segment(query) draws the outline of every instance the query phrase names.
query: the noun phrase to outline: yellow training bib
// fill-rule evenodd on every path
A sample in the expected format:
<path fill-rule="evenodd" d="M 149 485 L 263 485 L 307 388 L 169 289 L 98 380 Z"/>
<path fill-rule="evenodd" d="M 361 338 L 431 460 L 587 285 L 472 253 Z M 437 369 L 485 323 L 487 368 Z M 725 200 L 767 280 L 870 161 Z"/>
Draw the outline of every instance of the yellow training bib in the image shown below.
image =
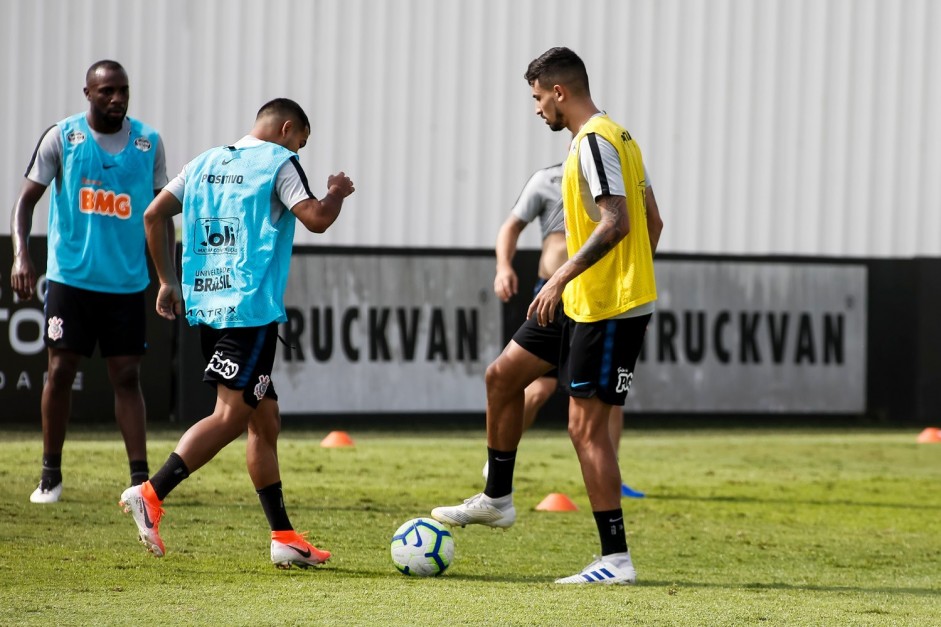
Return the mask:
<path fill-rule="evenodd" d="M 613 317 L 640 305 L 653 301 L 657 298 L 652 254 L 646 220 L 644 167 L 640 150 L 628 132 L 609 119 L 605 114 L 591 118 L 576 135 L 564 166 L 562 186 L 567 249 L 570 259 L 582 247 L 597 227 L 600 217 L 596 207 L 588 207 L 583 193 L 590 195 L 580 174 L 579 147 L 584 136 L 593 133 L 611 143 L 618 151 L 624 185 L 630 229 L 629 234 L 601 259 L 569 283 L 563 293 L 562 300 L 566 314 L 577 322 L 592 322 Z"/>

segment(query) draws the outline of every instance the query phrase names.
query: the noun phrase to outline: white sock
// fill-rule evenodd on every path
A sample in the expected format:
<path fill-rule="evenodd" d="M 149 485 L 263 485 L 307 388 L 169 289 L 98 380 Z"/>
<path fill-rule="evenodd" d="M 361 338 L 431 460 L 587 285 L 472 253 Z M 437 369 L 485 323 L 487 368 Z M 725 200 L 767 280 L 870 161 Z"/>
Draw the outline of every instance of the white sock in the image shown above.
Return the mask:
<path fill-rule="evenodd" d="M 512 493 L 501 497 L 490 497 L 485 494 L 484 493 L 484 497 L 488 499 L 491 504 L 499 508 L 503 508 L 512 505 Z"/>
<path fill-rule="evenodd" d="M 633 567 L 629 551 L 626 552 L 610 554 L 603 556 L 604 560 L 605 560 L 620 568 Z"/>

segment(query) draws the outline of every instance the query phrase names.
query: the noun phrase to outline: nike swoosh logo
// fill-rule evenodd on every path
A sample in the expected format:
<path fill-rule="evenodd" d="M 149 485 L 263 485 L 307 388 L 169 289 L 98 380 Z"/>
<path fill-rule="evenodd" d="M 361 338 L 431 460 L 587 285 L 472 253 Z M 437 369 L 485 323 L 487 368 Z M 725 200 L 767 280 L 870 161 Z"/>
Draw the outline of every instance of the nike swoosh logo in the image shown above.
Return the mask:
<path fill-rule="evenodd" d="M 412 530 L 414 530 L 416 534 L 416 542 L 415 547 L 421 547 L 423 543 L 422 542 L 422 537 L 418 530 L 417 525 L 412 527 Z"/>
<path fill-rule="evenodd" d="M 570 385 L 570 387 L 575 388 L 583 387 L 591 384 L 592 382 L 590 381 L 576 382 L 573 380 Z"/>
<path fill-rule="evenodd" d="M 223 165 L 226 165 L 230 163 L 235 159 L 233 157 L 232 159 L 224 160 L 220 163 Z"/>
<path fill-rule="evenodd" d="M 110 169 L 118 166 L 116 165 L 118 164 L 104 164 L 103 167 L 105 169 Z"/>
<path fill-rule="evenodd" d="M 142 499 L 141 506 L 145 524 L 147 527 L 152 529 L 154 525 L 148 515 L 146 504 L 145 504 Z"/>
<path fill-rule="evenodd" d="M 613 524 L 619 522 L 623 521 L 623 517 L 620 517 L 616 519 L 609 519 L 609 523 Z"/>
<path fill-rule="evenodd" d="M 296 547 L 291 545 L 286 545 L 291 549 L 295 551 L 304 558 L 308 558 L 312 555 L 310 549 L 302 550 Z"/>
<path fill-rule="evenodd" d="M 511 461 L 515 458 L 504 458 L 494 457 L 494 460 L 498 462 L 504 462 Z"/>

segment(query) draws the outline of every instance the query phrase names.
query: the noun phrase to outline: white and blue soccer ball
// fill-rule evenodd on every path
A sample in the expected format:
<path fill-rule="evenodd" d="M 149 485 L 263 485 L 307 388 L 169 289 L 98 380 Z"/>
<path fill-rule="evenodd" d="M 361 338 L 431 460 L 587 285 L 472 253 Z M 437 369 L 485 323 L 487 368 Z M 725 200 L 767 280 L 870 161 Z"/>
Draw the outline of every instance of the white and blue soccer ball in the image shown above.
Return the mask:
<path fill-rule="evenodd" d="M 392 560 L 397 569 L 405 575 L 423 576 L 436 576 L 442 574 L 453 561 L 454 551 L 454 540 L 450 531 L 440 523 L 430 518 L 415 518 L 404 523 L 397 530 L 391 539 L 391 552 Z"/>

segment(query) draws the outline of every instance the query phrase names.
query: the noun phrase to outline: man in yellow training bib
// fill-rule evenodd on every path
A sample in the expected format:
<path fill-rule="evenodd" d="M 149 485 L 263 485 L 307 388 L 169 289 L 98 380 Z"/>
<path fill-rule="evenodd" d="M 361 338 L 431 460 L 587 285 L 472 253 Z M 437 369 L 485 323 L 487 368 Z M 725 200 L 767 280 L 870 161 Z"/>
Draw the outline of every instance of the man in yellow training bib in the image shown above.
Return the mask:
<path fill-rule="evenodd" d="M 529 306 L 527 320 L 487 372 L 487 430 L 489 471 L 486 490 L 457 506 L 434 508 L 431 516 L 448 524 L 478 524 L 506 528 L 516 522 L 512 496 L 512 480 L 517 447 L 521 437 L 524 390 L 529 383 L 558 365 L 560 382 L 569 394 L 569 432 L 576 450 L 601 541 L 601 556 L 577 574 L 555 580 L 561 584 L 631 584 L 637 577 L 626 542 L 620 498 L 620 476 L 615 449 L 607 428 L 610 407 L 623 405 L 633 380 L 634 368 L 656 300 L 653 258 L 663 225 L 656 204 L 645 205 L 646 182 L 640 149 L 627 131 L 610 120 L 592 101 L 584 62 L 568 48 L 552 48 L 530 63 L 525 77 L 531 87 L 536 113 L 556 132 L 567 128 L 574 137 L 563 168 L 562 193 L 568 259 L 555 271 Z M 551 324 L 561 315 L 562 325 Z"/>

